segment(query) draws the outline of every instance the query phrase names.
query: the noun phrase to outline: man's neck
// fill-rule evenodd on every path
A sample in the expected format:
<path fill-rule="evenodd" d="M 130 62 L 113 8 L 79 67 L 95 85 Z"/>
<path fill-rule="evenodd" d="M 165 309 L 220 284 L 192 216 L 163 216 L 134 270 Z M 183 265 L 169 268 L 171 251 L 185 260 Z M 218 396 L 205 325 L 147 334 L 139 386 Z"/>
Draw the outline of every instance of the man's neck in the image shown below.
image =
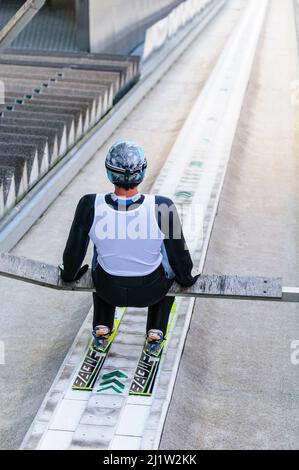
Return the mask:
<path fill-rule="evenodd" d="M 138 188 L 137 187 L 132 189 L 126 190 L 126 189 L 115 186 L 115 195 L 121 197 L 131 198 L 139 194 Z"/>

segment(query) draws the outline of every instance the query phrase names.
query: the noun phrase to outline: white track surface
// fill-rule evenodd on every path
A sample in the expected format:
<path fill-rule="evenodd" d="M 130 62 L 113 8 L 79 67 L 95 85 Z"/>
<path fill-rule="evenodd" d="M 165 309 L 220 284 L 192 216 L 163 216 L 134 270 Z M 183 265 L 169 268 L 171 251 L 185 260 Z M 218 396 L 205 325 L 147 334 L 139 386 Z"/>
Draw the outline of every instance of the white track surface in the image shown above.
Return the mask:
<path fill-rule="evenodd" d="M 177 318 L 169 337 L 169 343 L 165 350 L 153 397 L 128 397 L 128 390 L 142 348 L 144 327 L 142 318 L 145 312 L 128 310 L 100 375 L 100 381 L 103 373 L 119 369 L 128 376 L 123 394 L 109 393 L 97 393 L 97 384 L 94 392 L 80 392 L 71 390 L 73 379 L 84 352 L 90 332 L 90 320 L 91 312 L 83 325 L 22 445 L 24 449 L 158 449 L 177 373 L 194 304 L 193 300 L 183 299 L 177 306 Z M 188 231 L 195 215 L 203 218 L 203 239 L 198 232 L 193 233 L 193 255 L 197 266 L 202 269 L 230 153 L 253 61 L 267 6 L 267 0 L 251 0 L 239 23 L 229 40 L 215 68 L 186 121 L 153 188 L 152 192 L 168 195 L 174 199 L 178 206 L 184 206 L 184 219 Z"/>

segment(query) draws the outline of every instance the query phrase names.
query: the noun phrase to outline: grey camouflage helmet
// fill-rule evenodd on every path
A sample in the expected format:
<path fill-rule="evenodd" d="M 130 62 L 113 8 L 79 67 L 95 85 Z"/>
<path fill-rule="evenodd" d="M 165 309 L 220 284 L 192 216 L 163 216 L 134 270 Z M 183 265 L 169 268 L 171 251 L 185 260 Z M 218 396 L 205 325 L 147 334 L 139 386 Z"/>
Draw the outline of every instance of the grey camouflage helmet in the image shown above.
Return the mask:
<path fill-rule="evenodd" d="M 128 184 L 140 184 L 143 180 L 145 175 L 145 171 L 147 167 L 147 161 L 143 149 L 134 142 L 126 140 L 122 140 L 117 142 L 110 148 L 106 157 L 105 165 L 107 170 L 107 174 L 109 179 L 112 183 L 117 185 Z"/>

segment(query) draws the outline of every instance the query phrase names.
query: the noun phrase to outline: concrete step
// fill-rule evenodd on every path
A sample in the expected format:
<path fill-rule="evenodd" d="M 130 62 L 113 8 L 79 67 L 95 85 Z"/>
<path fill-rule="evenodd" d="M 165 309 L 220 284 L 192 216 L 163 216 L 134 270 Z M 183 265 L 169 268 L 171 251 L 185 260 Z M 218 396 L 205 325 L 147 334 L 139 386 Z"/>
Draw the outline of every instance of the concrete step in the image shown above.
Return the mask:
<path fill-rule="evenodd" d="M 114 87 L 113 83 L 103 84 L 94 82 L 94 81 L 91 82 L 87 80 L 82 81 L 74 80 L 69 78 L 65 78 L 59 77 L 56 82 L 52 81 L 51 84 L 62 88 L 73 89 L 78 92 L 82 91 L 98 93 L 102 96 L 107 100 L 107 108 L 110 108 L 113 104 L 113 100 L 115 95 L 114 91 Z"/>
<path fill-rule="evenodd" d="M 22 66 L 14 64 L 0 64 L 0 75 L 3 71 L 4 73 L 8 72 L 12 72 L 18 74 L 23 72 L 25 76 L 26 75 L 30 74 L 33 78 L 37 76 L 45 76 L 43 75 L 50 76 L 54 76 L 57 72 L 57 68 L 55 67 L 32 67 L 29 65 Z"/>
<path fill-rule="evenodd" d="M 16 200 L 15 179 L 15 172 L 13 168 L 5 166 L 0 166 L 0 216 L 2 217 L 14 204 Z"/>
<path fill-rule="evenodd" d="M 9 144 L 1 142 L 0 147 L 0 155 L 4 156 L 5 155 L 7 156 L 11 155 L 23 159 L 25 158 L 27 162 L 28 186 L 28 190 L 38 181 L 39 177 L 39 165 L 37 147 L 34 145 L 25 144 L 9 143 Z"/>
<path fill-rule="evenodd" d="M 5 93 L 9 92 L 12 93 L 18 94 L 21 96 L 28 93 L 33 93 L 35 89 L 40 89 L 40 85 L 36 86 L 29 86 L 25 84 L 17 83 L 6 83 L 5 86 Z"/>
<path fill-rule="evenodd" d="M 71 78 L 65 78 L 57 76 L 58 77 L 51 79 L 48 83 L 43 83 L 41 89 L 50 89 L 54 87 L 61 88 L 68 90 L 72 90 L 77 93 L 79 93 L 82 91 L 85 93 L 92 93 L 97 95 L 104 96 L 107 101 L 107 106 L 111 106 L 113 102 L 114 96 L 114 86 L 112 82 L 98 83 L 90 82 L 87 80 L 82 79 L 81 81 L 72 80 Z"/>
<path fill-rule="evenodd" d="M 134 79 L 135 75 L 132 67 L 130 63 L 123 65 L 115 61 L 101 61 L 91 60 L 67 61 L 63 58 L 56 58 L 52 60 L 46 57 L 40 60 L 34 60 L 28 55 L 16 58 L 9 56 L 0 55 L 0 65 L 12 65 L 27 66 L 30 64 L 31 67 L 40 67 L 42 64 L 43 68 L 47 66 L 51 69 L 57 67 L 57 68 L 66 67 L 73 70 L 84 70 L 113 72 L 119 74 L 120 78 L 121 87 L 125 87 Z"/>
<path fill-rule="evenodd" d="M 49 106 L 63 110 L 68 109 L 80 110 L 82 116 L 83 128 L 83 132 L 87 132 L 90 127 L 91 123 L 90 113 L 88 105 L 87 106 L 77 102 L 69 102 L 67 103 L 62 100 L 46 100 L 42 99 L 42 95 L 32 95 L 35 97 L 31 99 L 26 98 L 17 104 L 20 104 L 34 106 L 44 107 L 48 108 Z M 77 131 L 80 132 L 80 130 Z"/>
<path fill-rule="evenodd" d="M 20 97 L 23 96 L 18 93 L 9 91 L 8 91 L 7 90 L 5 94 L 5 98 L 8 102 L 8 100 L 13 101 L 15 101 L 16 99 L 20 99 Z"/>
<path fill-rule="evenodd" d="M 38 180 L 39 176 L 39 167 L 36 146 L 32 145 L 7 144 L 1 143 L 0 148 L 1 161 L 5 162 L 7 165 L 7 159 L 9 158 L 12 164 L 16 166 L 15 160 L 19 159 L 22 161 L 26 161 L 27 180 L 27 184 L 25 184 L 25 191 L 29 190 Z"/>
<path fill-rule="evenodd" d="M 5 87 L 9 86 L 11 87 L 14 85 L 19 86 L 25 86 L 30 89 L 33 88 L 37 87 L 42 86 L 43 82 L 43 81 L 36 79 L 28 77 L 16 77 L 2 76 L 0 73 L 0 80 L 5 83 Z M 44 83 L 46 87 L 47 85 L 47 80 L 44 80 Z"/>
<path fill-rule="evenodd" d="M 16 200 L 20 199 L 25 195 L 27 191 L 29 186 L 28 171 L 27 158 L 25 157 L 6 154 L 0 154 L 0 166 L 9 167 L 14 169 L 15 184 L 16 194 Z"/>
<path fill-rule="evenodd" d="M 21 95 L 19 93 L 13 92 L 6 92 L 4 98 L 4 103 L 2 105 L 0 106 L 7 105 L 13 105 L 16 101 L 16 100 L 20 98 Z"/>
<path fill-rule="evenodd" d="M 35 146 L 37 153 L 38 161 L 39 165 L 38 170 L 39 168 L 39 175 L 42 176 L 49 170 L 50 162 L 50 158 L 48 142 L 48 138 L 46 137 L 31 136 L 11 134 L 4 133 L 0 133 L 0 153 L 2 148 L 2 144 L 16 144 L 23 145 L 23 144 Z"/>
<path fill-rule="evenodd" d="M 87 70 L 82 71 L 77 69 L 76 70 L 68 68 L 64 68 L 64 69 L 58 72 L 57 76 L 73 80 L 74 81 L 85 81 L 91 82 L 95 81 L 102 84 L 113 83 L 116 92 L 118 92 L 121 86 L 120 81 L 120 77 L 119 73 L 115 72 L 101 71 L 90 71 L 92 70 L 86 71 Z"/>
<path fill-rule="evenodd" d="M 40 82 L 47 81 L 52 77 L 56 77 L 54 76 L 58 73 L 57 70 L 52 74 L 48 72 L 43 74 L 41 73 L 37 74 L 36 72 L 34 75 L 30 72 L 30 68 L 29 67 L 25 68 L 28 70 L 24 70 L 17 71 L 3 70 L 0 66 L 0 80 L 9 80 L 9 79 L 22 81 L 24 79 L 29 80 L 42 81 Z"/>
<path fill-rule="evenodd" d="M 51 105 L 53 102 L 57 102 L 61 103 L 65 106 L 78 107 L 84 106 L 89 109 L 90 119 L 92 125 L 98 118 L 100 117 L 96 116 L 97 106 L 97 101 L 93 98 L 84 98 L 76 96 L 66 96 L 50 94 L 42 93 L 37 93 L 35 94 L 28 94 L 23 97 L 29 99 L 41 101 L 45 104 L 47 103 Z"/>
<path fill-rule="evenodd" d="M 32 118 L 37 114 L 62 115 L 67 115 L 71 117 L 74 123 L 74 129 L 75 131 L 74 140 L 81 136 L 83 131 L 83 122 L 82 113 L 81 109 L 77 108 L 73 108 L 69 107 L 69 108 L 62 107 L 49 106 L 29 104 L 17 104 L 14 106 L 14 110 L 22 112 L 26 111 L 31 113 Z"/>
<path fill-rule="evenodd" d="M 48 88 L 42 88 L 39 92 L 43 97 L 47 95 L 57 98 L 63 99 L 67 98 L 70 100 L 76 99 L 76 98 L 92 100 L 95 111 L 96 120 L 98 120 L 107 112 L 108 108 L 108 96 L 107 92 L 103 94 L 98 92 L 72 89 L 56 84 L 55 86 Z"/>
<path fill-rule="evenodd" d="M 57 119 L 49 117 L 45 120 L 45 117 L 39 116 L 39 119 L 33 119 L 30 113 L 20 113 L 15 111 L 11 112 L 7 111 L 2 113 L 4 115 L 0 119 L 0 124 L 3 125 L 26 127 L 50 128 L 54 128 L 57 130 L 57 134 L 60 148 L 59 154 L 63 155 L 67 151 L 68 147 L 68 137 L 69 129 L 67 124 L 67 120 L 69 120 L 69 116 L 57 116 Z M 57 120 L 60 118 L 62 120 Z"/>
<path fill-rule="evenodd" d="M 18 126 L 6 125 L 1 124 L 1 119 L 0 121 L 0 135 L 3 133 L 8 134 L 12 134 L 20 136 L 22 135 L 28 137 L 41 137 L 47 140 L 49 149 L 50 163 L 51 166 L 56 162 L 60 155 L 60 149 L 58 141 L 58 132 L 57 128 L 29 127 L 21 127 L 19 124 Z"/>
<path fill-rule="evenodd" d="M 130 63 L 134 73 L 138 73 L 139 66 L 140 62 L 140 57 L 135 55 L 129 55 L 101 53 L 93 53 L 74 51 L 48 51 L 44 52 L 40 50 L 30 50 L 29 54 L 32 57 L 43 57 L 45 56 L 53 58 L 57 57 L 62 58 L 76 60 L 83 59 L 88 60 L 96 60 L 105 62 L 108 61 L 112 62 L 116 62 L 124 64 Z M 18 56 L 23 54 L 28 55 L 28 49 L 8 49 L 3 53 L 6 55 Z"/>

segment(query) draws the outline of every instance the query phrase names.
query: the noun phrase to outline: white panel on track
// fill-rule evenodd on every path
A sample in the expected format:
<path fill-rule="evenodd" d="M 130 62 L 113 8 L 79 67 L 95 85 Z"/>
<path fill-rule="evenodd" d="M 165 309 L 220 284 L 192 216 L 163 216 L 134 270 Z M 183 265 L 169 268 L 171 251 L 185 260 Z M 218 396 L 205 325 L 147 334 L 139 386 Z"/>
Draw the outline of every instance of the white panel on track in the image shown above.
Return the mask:
<path fill-rule="evenodd" d="M 110 443 L 113 439 L 115 430 L 113 426 L 103 426 L 99 425 L 97 426 L 80 424 L 77 428 L 73 436 L 72 442 L 70 446 L 70 450 L 104 450 L 109 448 Z"/>
<path fill-rule="evenodd" d="M 31 431 L 30 429 L 30 434 L 26 440 L 26 443 L 24 443 L 23 448 L 25 450 L 37 450 L 42 438 L 46 435 L 47 431 L 47 422 L 35 421 L 32 426 Z"/>
<path fill-rule="evenodd" d="M 141 441 L 143 440 L 139 437 L 123 436 L 115 436 L 112 441 L 110 448 L 110 450 L 139 450 L 141 446 Z"/>
<path fill-rule="evenodd" d="M 49 430 L 45 436 L 38 450 L 63 450 L 68 449 L 71 443 L 73 435 L 73 432 L 65 431 Z"/>
<path fill-rule="evenodd" d="M 86 402 L 79 400 L 71 400 L 63 399 L 59 405 L 50 424 L 50 429 L 52 430 L 71 431 L 75 431 L 79 423 L 84 410 L 86 406 Z"/>
<path fill-rule="evenodd" d="M 63 392 L 59 391 L 55 391 L 50 393 L 47 401 L 45 406 L 42 409 L 39 416 L 39 421 L 47 423 L 51 419 L 56 408 L 63 398 Z"/>
<path fill-rule="evenodd" d="M 147 420 L 149 419 L 150 407 L 143 405 L 127 405 L 124 409 L 119 423 L 116 430 L 116 435 L 129 436 L 142 436 Z"/>
<path fill-rule="evenodd" d="M 115 409 L 122 408 L 124 404 L 125 400 L 125 398 L 126 397 L 114 395 L 112 399 L 111 396 L 107 395 L 100 395 L 96 393 L 93 393 L 89 401 L 88 406 L 91 408 L 95 408 L 97 407 Z"/>
<path fill-rule="evenodd" d="M 88 401 L 92 392 L 86 391 L 77 390 L 73 390 L 70 388 L 69 387 L 67 391 L 65 394 L 64 398 L 68 400 L 73 400 Z"/>
<path fill-rule="evenodd" d="M 127 397 L 127 404 L 136 405 L 142 405 L 151 406 L 153 400 L 153 396 L 136 396 L 132 395 Z"/>

